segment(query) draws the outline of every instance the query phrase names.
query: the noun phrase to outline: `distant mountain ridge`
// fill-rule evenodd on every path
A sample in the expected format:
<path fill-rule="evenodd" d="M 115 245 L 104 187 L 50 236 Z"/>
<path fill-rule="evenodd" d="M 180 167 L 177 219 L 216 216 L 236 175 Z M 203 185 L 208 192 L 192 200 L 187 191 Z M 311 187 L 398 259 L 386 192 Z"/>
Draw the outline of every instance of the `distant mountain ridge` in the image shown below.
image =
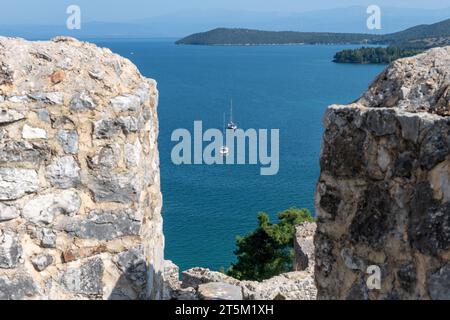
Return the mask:
<path fill-rule="evenodd" d="M 192 34 L 202 30 L 210 30 L 218 26 L 229 28 L 242 28 L 246 29 L 275 31 L 286 30 L 308 32 L 367 33 L 366 21 L 367 17 L 366 6 L 352 6 L 301 12 L 279 12 L 228 10 L 198 8 L 169 13 L 137 20 L 124 19 L 120 21 L 88 21 L 83 18 L 82 30 L 68 30 L 63 19 L 57 24 L 45 24 L 33 22 L 29 24 L 18 23 L 6 25 L 0 20 L 0 34 L 6 36 L 32 38 L 49 38 L 59 35 L 65 35 L 80 38 L 135 38 L 168 37 L 180 38 L 188 34 Z M 382 30 L 370 30 L 370 34 L 385 34 L 397 32 L 416 25 L 436 23 L 450 17 L 450 8 L 436 9 L 425 9 L 388 7 L 382 6 Z"/>
<path fill-rule="evenodd" d="M 387 47 L 365 47 L 357 49 L 345 50 L 338 52 L 334 57 L 333 61 L 339 63 L 349 63 L 366 64 L 370 63 L 387 64 L 398 59 L 415 55 L 427 49 L 434 47 L 446 46 L 450 44 L 450 19 L 430 25 L 422 25 L 410 28 L 406 30 L 399 32 L 383 36 L 383 42 L 390 45 Z"/>
<path fill-rule="evenodd" d="M 398 32 L 383 36 L 388 44 L 401 47 L 416 48 L 428 48 L 438 46 L 450 45 L 450 19 L 448 19 L 437 23 L 426 25 L 420 25 Z"/>
<path fill-rule="evenodd" d="M 219 28 L 209 31 L 190 35 L 177 41 L 176 44 L 207 45 L 253 45 L 276 44 L 381 44 L 406 48 L 428 48 L 436 46 L 450 45 L 450 18 L 440 22 L 428 25 L 419 25 L 399 32 L 383 35 L 355 33 L 308 32 L 282 31 L 266 31 L 246 29 L 237 29 Z"/>

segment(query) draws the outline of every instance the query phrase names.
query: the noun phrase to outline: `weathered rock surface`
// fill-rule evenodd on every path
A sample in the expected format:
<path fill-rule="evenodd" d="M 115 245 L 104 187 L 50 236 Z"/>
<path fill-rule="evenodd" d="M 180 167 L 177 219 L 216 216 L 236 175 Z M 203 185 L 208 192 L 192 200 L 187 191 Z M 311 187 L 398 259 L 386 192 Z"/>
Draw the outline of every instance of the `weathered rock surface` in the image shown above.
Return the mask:
<path fill-rule="evenodd" d="M 16 140 L 16 141 L 9 139 L 5 136 L 0 137 L 0 164 L 22 163 L 27 165 L 31 167 L 37 167 L 43 162 L 47 160 L 50 156 L 50 151 L 47 144 L 41 141 L 34 141 Z"/>
<path fill-rule="evenodd" d="M 142 187 L 136 174 L 132 172 L 118 173 L 97 172 L 96 174 L 92 174 L 87 184 L 89 188 L 92 192 L 96 201 L 101 202 L 114 202 L 126 204 L 137 201 L 141 192 Z"/>
<path fill-rule="evenodd" d="M 429 289 L 429 293 L 431 298 L 437 300 L 450 300 L 450 265 L 448 263 L 442 267 L 429 275 L 427 279 L 427 284 Z"/>
<path fill-rule="evenodd" d="M 333 105 L 327 110 L 324 121 L 325 129 L 321 158 L 321 173 L 316 192 L 317 231 L 315 237 L 315 254 L 316 258 L 315 275 L 319 299 L 439 299 L 448 298 L 449 279 L 448 274 L 448 265 L 450 261 L 450 204 L 449 200 L 450 150 L 450 47 L 433 49 L 415 57 L 398 60 L 386 69 L 356 103 L 347 106 Z M 380 272 L 381 288 L 366 285 L 370 275 L 368 271 L 370 266 L 376 266 Z"/>
<path fill-rule="evenodd" d="M 316 223 L 306 222 L 301 225 L 296 227 L 296 234 L 294 238 L 294 250 L 295 254 L 294 261 L 294 271 L 307 271 L 312 274 L 314 274 L 315 262 L 315 258 L 314 253 L 315 249 L 314 244 L 314 237 L 316 230 Z"/>
<path fill-rule="evenodd" d="M 45 270 L 48 266 L 52 264 L 54 260 L 52 256 L 50 255 L 37 255 L 31 259 L 31 261 L 34 267 L 37 271 L 41 271 Z"/>
<path fill-rule="evenodd" d="M 181 287 L 181 283 L 179 280 L 179 267 L 169 260 L 164 261 L 164 271 L 163 275 L 164 279 L 163 298 L 164 300 L 168 300 L 177 299 L 181 293 L 180 294 Z M 185 298 L 179 300 L 193 300 L 191 299 L 187 299 L 187 297 L 183 297 Z M 193 294 L 195 296 L 195 289 Z"/>
<path fill-rule="evenodd" d="M 99 212 L 93 211 L 89 213 L 87 217 L 79 218 L 68 218 L 61 220 L 61 227 L 68 233 L 84 239 L 111 240 L 127 236 L 137 236 L 139 235 L 141 223 L 133 210 L 122 210 L 120 211 L 107 212 L 103 211 Z"/>
<path fill-rule="evenodd" d="M 198 290 L 198 295 L 201 300 L 242 300 L 243 296 L 242 295 L 242 291 L 240 287 L 226 283 L 216 282 L 212 282 L 208 283 L 199 285 Z"/>
<path fill-rule="evenodd" d="M 273 300 L 277 299 L 290 300 L 315 300 L 317 292 L 315 287 L 313 275 L 305 271 L 286 273 L 261 282 L 251 281 L 240 281 L 219 272 L 215 272 L 205 268 L 194 268 L 183 272 L 181 281 L 178 280 L 178 269 L 171 263 L 166 265 L 165 279 L 167 298 L 178 300 L 200 300 L 221 299 L 225 300 L 229 299 L 258 300 Z M 238 293 L 237 287 L 242 291 Z"/>
<path fill-rule="evenodd" d="M 39 188 L 39 184 L 37 172 L 34 170 L 15 168 L 6 168 L 0 167 L 0 200 L 15 200 L 22 197 L 27 194 L 38 191 Z"/>
<path fill-rule="evenodd" d="M 75 188 L 81 183 L 80 170 L 79 165 L 72 156 L 62 156 L 64 157 L 57 158 L 48 166 L 46 172 L 47 178 L 51 184 L 55 187 L 63 189 Z"/>
<path fill-rule="evenodd" d="M 294 243 L 295 254 L 294 267 L 295 272 L 280 275 L 260 282 L 254 281 L 240 281 L 221 273 L 198 267 L 183 271 L 180 282 L 179 275 L 179 268 L 171 261 L 165 261 L 164 276 L 164 299 L 169 300 L 276 300 L 316 300 L 317 290 L 314 281 L 314 268 L 315 264 L 314 247 L 314 237 L 316 230 L 316 223 L 306 222 L 296 228 L 296 235 Z"/>
<path fill-rule="evenodd" d="M 56 133 L 56 138 L 60 144 L 63 149 L 64 153 L 75 154 L 78 152 L 78 135 L 76 131 L 77 130 L 61 130 Z"/>
<path fill-rule="evenodd" d="M 33 280 L 28 276 L 21 274 L 19 274 L 11 279 L 6 276 L 0 276 L 0 300 L 20 300 L 33 298 L 35 295 L 39 294 L 38 290 Z"/>
<path fill-rule="evenodd" d="M 87 295 L 88 297 L 103 296 L 103 281 L 102 281 L 104 270 L 104 264 L 102 259 L 98 258 L 94 258 L 83 263 L 78 267 L 69 268 L 61 274 L 60 282 L 63 288 L 69 292 L 76 294 Z"/>
<path fill-rule="evenodd" d="M 41 228 L 43 229 L 38 229 L 36 230 L 37 234 L 36 237 L 40 242 L 41 247 L 46 248 L 56 248 L 56 244 L 57 234 L 51 229 L 45 228 Z"/>
<path fill-rule="evenodd" d="M 20 213 L 18 209 L 14 206 L 11 206 L 0 203 L 0 222 L 11 220 L 16 218 L 19 217 Z"/>
<path fill-rule="evenodd" d="M 61 37 L 45 42 L 29 42 L 24 40 L 0 37 L 0 299 L 161 299 L 163 292 L 163 259 L 164 238 L 162 233 L 161 200 L 159 176 L 157 107 L 158 95 L 155 81 L 143 77 L 131 62 L 105 49 L 70 38 Z"/>
<path fill-rule="evenodd" d="M 18 266 L 22 253 L 22 247 L 16 234 L 9 230 L 0 230 L 0 269 L 12 269 Z"/>
<path fill-rule="evenodd" d="M 46 139 L 47 137 L 47 133 L 44 129 L 38 128 L 33 128 L 25 124 L 23 128 L 22 135 L 23 139 Z"/>
<path fill-rule="evenodd" d="M 390 108 L 394 107 L 403 110 L 411 112 L 418 112 L 422 111 L 445 116 L 450 116 L 450 107 L 449 103 L 450 97 L 449 79 L 450 75 L 450 47 L 432 49 L 422 54 L 394 62 L 392 66 L 379 75 L 377 79 L 358 102 L 369 108 L 378 108 L 383 107 Z"/>
<path fill-rule="evenodd" d="M 38 196 L 32 199 L 25 204 L 22 210 L 22 215 L 28 222 L 36 224 L 51 224 L 58 214 L 73 216 L 78 213 L 81 205 L 81 199 L 77 192 L 66 190 L 58 193 L 51 193 Z"/>
<path fill-rule="evenodd" d="M 22 119 L 24 119 L 24 115 L 17 111 L 16 110 L 0 109 L 0 124 L 6 124 L 18 121 Z"/>

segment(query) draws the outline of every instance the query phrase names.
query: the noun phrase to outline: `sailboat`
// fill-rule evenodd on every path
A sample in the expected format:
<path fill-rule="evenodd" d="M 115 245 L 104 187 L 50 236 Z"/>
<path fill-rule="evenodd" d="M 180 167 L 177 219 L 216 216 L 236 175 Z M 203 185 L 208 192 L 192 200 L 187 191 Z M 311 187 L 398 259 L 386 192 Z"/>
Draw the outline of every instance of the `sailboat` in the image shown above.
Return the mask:
<path fill-rule="evenodd" d="M 224 145 L 220 148 L 219 153 L 224 156 L 228 156 L 229 152 L 229 148 L 225 145 Z M 225 112 L 223 115 L 223 129 L 224 139 L 226 139 L 226 135 L 225 122 Z"/>
<path fill-rule="evenodd" d="M 236 131 L 238 127 L 237 126 L 234 122 L 233 119 L 233 101 L 231 100 L 230 116 L 230 120 L 227 127 L 230 130 Z"/>

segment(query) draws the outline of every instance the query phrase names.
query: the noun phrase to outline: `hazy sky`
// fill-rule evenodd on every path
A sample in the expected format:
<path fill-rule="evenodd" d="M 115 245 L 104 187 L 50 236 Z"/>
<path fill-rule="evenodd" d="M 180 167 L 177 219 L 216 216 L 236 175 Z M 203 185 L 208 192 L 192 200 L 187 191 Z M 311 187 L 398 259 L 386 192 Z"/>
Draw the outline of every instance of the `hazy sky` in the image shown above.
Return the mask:
<path fill-rule="evenodd" d="M 450 0 L 368 0 L 317 0 L 313 1 L 309 0 L 68 0 L 0 0 L 1 13 L 0 18 L 0 24 L 21 24 L 25 23 L 40 24 L 59 24 L 67 18 L 66 11 L 67 5 L 76 4 L 82 8 L 83 21 L 112 21 L 123 22 L 182 11 L 219 9 L 257 11 L 270 11 L 285 12 L 294 11 L 299 12 L 303 11 L 360 5 L 365 6 L 372 4 L 383 6 L 413 8 L 423 8 L 432 9 L 450 7 Z"/>

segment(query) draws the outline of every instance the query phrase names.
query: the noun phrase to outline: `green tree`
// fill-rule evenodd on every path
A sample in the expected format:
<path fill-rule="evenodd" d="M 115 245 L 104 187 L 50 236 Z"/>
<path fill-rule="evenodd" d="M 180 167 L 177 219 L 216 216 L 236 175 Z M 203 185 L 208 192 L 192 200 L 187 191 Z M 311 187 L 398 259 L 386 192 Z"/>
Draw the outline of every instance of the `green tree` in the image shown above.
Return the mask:
<path fill-rule="evenodd" d="M 371 47 L 368 48 L 364 47 L 358 49 L 348 50 L 344 50 L 337 53 L 336 54 L 333 61 L 340 63 L 352 63 L 365 64 L 369 63 L 384 64 L 388 64 L 398 59 L 415 55 L 424 51 L 420 49 L 405 49 L 398 47 L 391 46 L 386 48 L 384 47 L 379 47 L 375 48 Z"/>
<path fill-rule="evenodd" d="M 259 281 L 270 278 L 279 274 L 292 271 L 294 254 L 293 249 L 293 245 L 295 233 L 295 226 L 307 221 L 314 221 L 310 212 L 306 209 L 291 208 L 278 214 L 279 223 L 275 224 L 270 222 L 269 216 L 265 213 L 258 214 L 258 226 L 255 231 L 243 237 L 238 236 L 236 240 L 237 249 L 234 252 L 237 257 L 237 262 L 231 265 L 227 272 L 228 275 L 240 280 L 255 280 Z"/>

